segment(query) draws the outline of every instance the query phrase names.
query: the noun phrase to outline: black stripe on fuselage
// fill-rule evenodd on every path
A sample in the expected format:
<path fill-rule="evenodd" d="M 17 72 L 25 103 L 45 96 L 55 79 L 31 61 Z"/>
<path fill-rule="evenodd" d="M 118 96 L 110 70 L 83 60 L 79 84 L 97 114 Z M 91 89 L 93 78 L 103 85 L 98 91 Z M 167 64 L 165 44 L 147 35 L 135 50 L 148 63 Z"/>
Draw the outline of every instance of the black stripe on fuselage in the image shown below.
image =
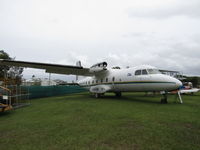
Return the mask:
<path fill-rule="evenodd" d="M 111 85 L 116 84 L 114 85 L 119 84 L 148 84 L 159 83 L 159 84 L 163 83 L 172 84 L 177 84 L 174 82 L 168 82 L 154 81 L 128 81 L 130 82 L 126 81 L 128 82 L 115 82 L 101 83 L 94 84 L 84 85 L 79 85 L 82 87 L 87 87 L 99 85 Z"/>

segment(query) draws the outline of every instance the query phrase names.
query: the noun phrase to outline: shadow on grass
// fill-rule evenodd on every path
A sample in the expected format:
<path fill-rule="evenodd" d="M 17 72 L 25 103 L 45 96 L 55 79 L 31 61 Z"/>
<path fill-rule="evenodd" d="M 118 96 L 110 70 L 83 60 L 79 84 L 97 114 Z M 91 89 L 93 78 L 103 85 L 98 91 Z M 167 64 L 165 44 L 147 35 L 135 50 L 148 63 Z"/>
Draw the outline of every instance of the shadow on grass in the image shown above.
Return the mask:
<path fill-rule="evenodd" d="M 147 97 L 140 95 L 142 96 L 137 96 L 133 97 L 123 96 L 119 98 L 114 96 L 105 96 L 101 98 L 105 98 L 104 97 L 107 99 L 115 100 L 124 101 L 128 101 L 142 103 L 148 103 L 157 104 L 161 102 L 150 99 Z"/>
<path fill-rule="evenodd" d="M 85 98 L 83 99 L 88 99 L 103 100 L 121 101 L 128 101 L 132 102 L 145 103 L 160 104 L 160 99 L 158 99 L 163 97 L 161 96 L 157 96 L 159 95 L 153 96 L 146 96 L 141 94 L 139 95 L 140 94 L 134 95 L 125 95 L 123 96 L 122 94 L 122 97 L 117 97 L 114 95 L 104 95 L 99 98 L 95 98 L 94 95 L 87 93 L 89 94 L 83 93 L 85 94 L 81 94 L 81 97 Z"/>
<path fill-rule="evenodd" d="M 187 96 L 190 97 L 190 96 L 195 97 L 199 97 L 200 95 L 196 94 L 197 93 L 193 94 L 188 94 L 182 93 L 181 95 Z"/>
<path fill-rule="evenodd" d="M 122 94 L 122 97 L 117 97 L 113 94 L 111 93 L 107 93 L 99 98 L 95 98 L 95 96 L 94 95 L 90 93 L 84 92 L 85 93 L 81 93 L 74 95 L 75 94 L 67 95 L 66 96 L 71 98 L 68 100 L 100 100 L 121 101 L 127 101 L 141 103 L 157 104 L 161 104 L 160 100 L 164 97 L 161 95 L 155 94 L 157 95 L 145 95 L 145 93 L 126 93 Z M 169 95 L 168 100 L 168 105 L 175 105 L 173 104 L 178 103 L 179 105 L 179 101 L 176 99 L 175 99 L 174 95 Z M 65 98 L 64 100 L 66 100 Z M 163 103 L 162 105 L 164 105 Z"/>
<path fill-rule="evenodd" d="M 7 111 L 3 112 L 0 112 L 0 117 L 3 117 L 11 115 L 12 111 Z"/>

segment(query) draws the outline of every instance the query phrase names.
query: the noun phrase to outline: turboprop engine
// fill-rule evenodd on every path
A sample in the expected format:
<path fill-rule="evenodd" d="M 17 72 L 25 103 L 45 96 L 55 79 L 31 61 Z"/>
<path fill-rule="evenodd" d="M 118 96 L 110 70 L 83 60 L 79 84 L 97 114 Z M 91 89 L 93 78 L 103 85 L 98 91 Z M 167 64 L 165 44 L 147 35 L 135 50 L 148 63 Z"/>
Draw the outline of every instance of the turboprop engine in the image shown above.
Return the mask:
<path fill-rule="evenodd" d="M 98 63 L 90 67 L 90 72 L 92 73 L 99 72 L 105 70 L 107 70 L 106 66 L 107 68 L 107 63 L 105 62 L 100 62 L 102 63 Z"/>

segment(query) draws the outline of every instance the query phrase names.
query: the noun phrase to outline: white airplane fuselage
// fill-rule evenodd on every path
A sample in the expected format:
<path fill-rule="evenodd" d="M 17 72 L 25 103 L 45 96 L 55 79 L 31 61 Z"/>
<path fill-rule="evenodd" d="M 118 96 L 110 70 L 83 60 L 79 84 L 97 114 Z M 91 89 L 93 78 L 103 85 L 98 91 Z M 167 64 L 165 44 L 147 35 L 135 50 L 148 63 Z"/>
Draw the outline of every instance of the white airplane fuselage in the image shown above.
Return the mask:
<path fill-rule="evenodd" d="M 94 65 L 89 68 L 85 68 L 81 66 L 81 61 L 77 62 L 76 66 L 63 65 L 55 64 L 51 64 L 34 62 L 20 61 L 12 60 L 0 59 L 0 66 L 9 66 L 26 67 L 40 69 L 45 69 L 45 71 L 49 73 L 68 74 L 85 76 L 89 76 L 82 80 L 78 81 L 79 85 L 89 90 L 90 92 L 95 94 L 95 98 L 107 92 L 114 92 L 118 98 L 121 96 L 121 92 L 157 92 L 162 91 L 164 92 L 163 96 L 165 98 L 161 99 L 161 103 L 167 103 L 167 93 L 170 91 L 179 89 L 182 84 L 179 80 L 170 76 L 162 74 L 157 68 L 147 65 L 138 66 L 133 68 L 119 69 L 119 67 L 115 67 L 115 69 L 107 69 L 107 63 L 105 62 L 98 63 Z M 177 91 L 181 104 L 182 100 L 180 94 L 180 90 Z"/>
<path fill-rule="evenodd" d="M 147 92 L 166 91 L 170 91 L 178 89 L 182 84 L 179 80 L 170 76 L 159 73 L 156 68 L 151 66 L 143 65 L 144 66 L 133 67 L 135 68 L 119 69 L 110 69 L 103 72 L 105 73 L 98 73 L 98 75 L 92 77 L 88 77 L 83 79 L 78 82 L 79 85 L 87 89 L 92 93 L 96 93 L 115 92 Z"/>

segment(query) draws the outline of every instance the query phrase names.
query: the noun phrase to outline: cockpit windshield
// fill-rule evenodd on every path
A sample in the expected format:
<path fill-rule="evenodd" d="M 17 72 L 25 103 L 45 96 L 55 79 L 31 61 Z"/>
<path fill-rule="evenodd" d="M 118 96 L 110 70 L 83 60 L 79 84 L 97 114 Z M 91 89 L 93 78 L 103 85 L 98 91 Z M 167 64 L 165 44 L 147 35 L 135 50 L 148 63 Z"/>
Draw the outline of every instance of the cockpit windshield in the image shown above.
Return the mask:
<path fill-rule="evenodd" d="M 161 72 L 157 69 L 147 69 L 148 73 L 151 74 L 161 74 Z"/>

